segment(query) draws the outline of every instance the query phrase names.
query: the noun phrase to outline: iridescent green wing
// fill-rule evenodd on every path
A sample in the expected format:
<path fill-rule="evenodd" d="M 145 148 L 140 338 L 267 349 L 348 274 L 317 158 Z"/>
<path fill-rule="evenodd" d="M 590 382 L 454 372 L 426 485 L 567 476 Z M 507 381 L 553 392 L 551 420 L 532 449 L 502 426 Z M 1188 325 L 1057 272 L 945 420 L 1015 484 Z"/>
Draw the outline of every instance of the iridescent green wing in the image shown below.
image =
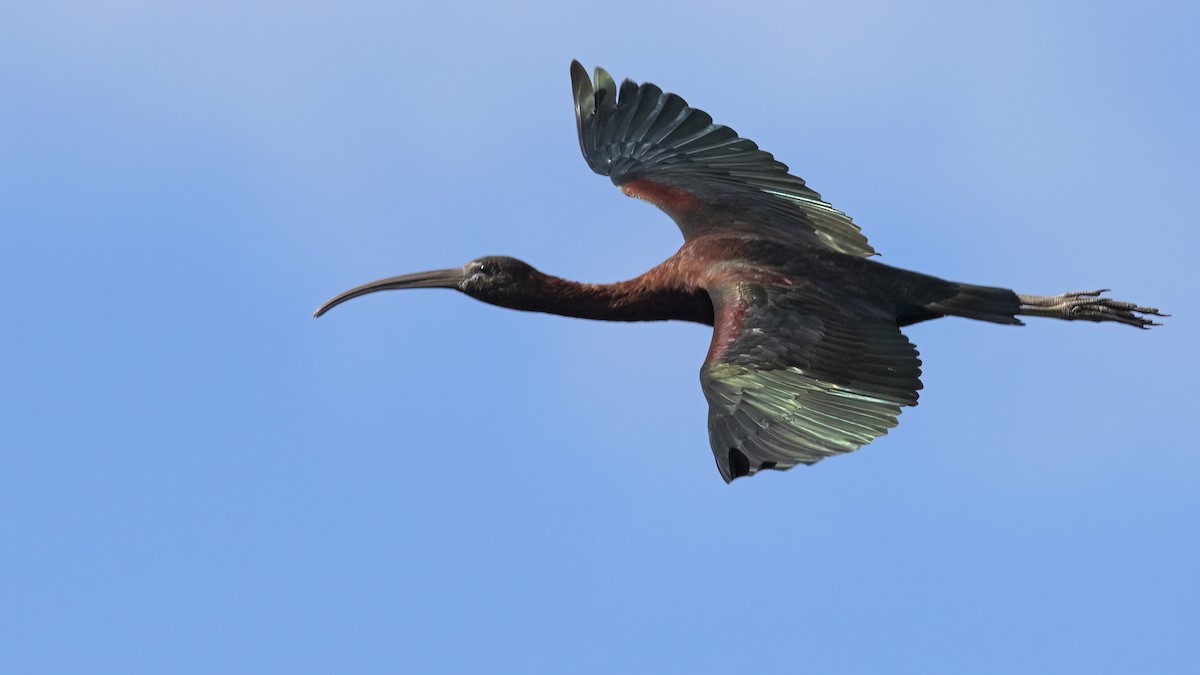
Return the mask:
<path fill-rule="evenodd" d="M 710 440 L 718 468 L 726 481 L 765 469 L 786 469 L 799 464 L 811 464 L 831 455 L 853 451 L 895 427 L 902 407 L 916 405 L 920 371 L 918 353 L 886 312 L 862 302 L 837 302 L 816 289 L 740 283 L 709 291 L 716 305 L 713 344 L 701 372 L 702 387 L 710 405 L 709 424 Z"/>
<path fill-rule="evenodd" d="M 639 85 L 627 79 L 618 90 L 610 74 L 597 67 L 594 82 L 576 60 L 571 67 L 579 141 L 585 159 L 594 171 L 608 177 L 628 195 L 648 200 L 670 214 L 687 239 L 717 230 L 749 232 L 821 246 L 856 256 L 871 256 L 875 252 L 850 218 L 827 203 L 800 178 L 788 173 L 788 167 L 727 126 L 714 124 L 710 115 L 688 106 L 684 100 L 649 83 Z"/>

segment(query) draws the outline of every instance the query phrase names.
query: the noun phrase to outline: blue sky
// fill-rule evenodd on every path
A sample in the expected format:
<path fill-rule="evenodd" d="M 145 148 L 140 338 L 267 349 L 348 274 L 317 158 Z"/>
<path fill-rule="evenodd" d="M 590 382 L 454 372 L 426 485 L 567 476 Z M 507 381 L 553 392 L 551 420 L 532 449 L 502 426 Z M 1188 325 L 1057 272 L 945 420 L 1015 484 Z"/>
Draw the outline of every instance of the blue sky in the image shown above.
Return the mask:
<path fill-rule="evenodd" d="M 0 11 L 0 283 L 6 298 L 0 396 L 0 671 L 17 673 L 594 672 L 1189 672 L 1200 659 L 1200 460 L 1195 433 L 1198 97 L 1197 10 L 1182 3 L 738 3 L 506 3 L 488 8 L 445 3 L 152 3 L 6 3 Z M 724 485 L 711 460 L 697 375 L 710 331 L 686 324 L 612 325 L 499 310 L 443 290 L 369 296 L 313 321 L 312 309 L 338 291 L 381 276 L 459 264 L 483 254 L 513 254 L 550 273 L 593 282 L 631 278 L 670 255 L 681 241 L 669 219 L 588 171 L 576 144 L 567 70 L 571 58 L 674 91 L 772 152 L 862 226 L 887 263 L 956 279 L 1045 294 L 1098 287 L 1175 314 L 1158 330 L 1033 320 L 1021 329 L 945 319 L 909 329 L 924 358 L 923 397 L 890 435 L 848 457 Z"/>

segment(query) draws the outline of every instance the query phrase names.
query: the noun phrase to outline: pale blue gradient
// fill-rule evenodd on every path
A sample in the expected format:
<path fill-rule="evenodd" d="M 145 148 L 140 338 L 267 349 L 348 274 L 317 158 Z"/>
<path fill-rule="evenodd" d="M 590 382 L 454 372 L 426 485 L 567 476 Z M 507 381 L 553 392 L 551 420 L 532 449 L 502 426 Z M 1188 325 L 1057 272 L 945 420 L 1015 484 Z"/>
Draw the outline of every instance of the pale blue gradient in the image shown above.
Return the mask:
<path fill-rule="evenodd" d="M 0 10 L 0 274 L 4 305 L 0 375 L 0 672 L 9 673 L 1068 673 L 1189 673 L 1200 660 L 1200 445 L 1196 434 L 1200 59 L 1200 12 L 1187 3 L 668 3 L 127 3 L 6 2 Z M 908 330 L 923 353 L 925 391 L 894 432 L 857 453 L 811 467 L 722 484 L 709 453 L 698 373 L 710 331 L 688 324 L 613 325 L 503 311 L 442 290 L 362 297 L 315 321 L 309 314 L 333 293 L 381 276 L 460 264 L 481 254 L 513 254 L 548 272 L 592 282 L 630 278 L 670 255 L 681 240 L 669 219 L 590 172 L 578 153 L 567 70 L 571 58 L 677 92 L 777 155 L 864 228 L 885 262 L 955 279 L 1045 294 L 1099 287 L 1175 314 L 1158 330 L 1034 320 L 1021 329 L 945 319 Z"/>

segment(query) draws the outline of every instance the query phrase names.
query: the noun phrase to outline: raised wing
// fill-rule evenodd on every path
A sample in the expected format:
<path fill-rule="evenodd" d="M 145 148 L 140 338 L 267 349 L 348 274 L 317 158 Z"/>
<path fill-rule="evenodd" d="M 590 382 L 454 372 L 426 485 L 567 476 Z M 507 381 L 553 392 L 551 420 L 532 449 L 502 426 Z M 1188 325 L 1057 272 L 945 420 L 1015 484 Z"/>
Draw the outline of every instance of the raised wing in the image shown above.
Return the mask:
<path fill-rule="evenodd" d="M 607 176 L 628 195 L 648 200 L 671 215 L 687 239 L 717 229 L 750 232 L 823 246 L 847 254 L 867 257 L 875 253 L 851 218 L 824 201 L 799 178 L 788 173 L 788 167 L 728 127 L 714 124 L 710 115 L 688 106 L 684 100 L 649 83 L 639 85 L 626 79 L 618 90 L 610 74 L 597 67 L 594 83 L 578 61 L 572 61 L 571 72 L 580 145 L 585 159 L 595 172 Z"/>
<path fill-rule="evenodd" d="M 710 405 L 709 422 L 710 441 L 719 470 L 726 481 L 765 469 L 786 469 L 798 464 L 811 464 L 831 455 L 853 451 L 895 427 L 902 406 L 916 405 L 921 363 L 916 348 L 902 335 L 894 319 L 863 303 L 835 302 L 818 290 L 741 283 L 712 292 L 716 316 L 712 346 L 701 372 L 702 387 Z"/>

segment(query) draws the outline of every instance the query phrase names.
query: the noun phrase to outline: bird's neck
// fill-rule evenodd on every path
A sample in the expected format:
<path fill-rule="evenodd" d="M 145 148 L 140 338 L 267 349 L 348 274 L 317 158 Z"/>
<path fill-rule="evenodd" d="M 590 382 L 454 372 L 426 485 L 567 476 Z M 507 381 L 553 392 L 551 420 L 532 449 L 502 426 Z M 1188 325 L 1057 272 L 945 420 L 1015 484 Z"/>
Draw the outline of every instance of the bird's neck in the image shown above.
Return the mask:
<path fill-rule="evenodd" d="M 659 283 L 647 275 L 626 281 L 609 284 L 582 283 L 539 273 L 535 283 L 529 285 L 519 294 L 503 298 L 486 298 L 487 301 L 514 309 L 596 320 L 633 322 L 638 321 L 682 320 L 712 325 L 713 320 L 713 306 L 706 292 L 698 288 L 685 288 Z"/>

